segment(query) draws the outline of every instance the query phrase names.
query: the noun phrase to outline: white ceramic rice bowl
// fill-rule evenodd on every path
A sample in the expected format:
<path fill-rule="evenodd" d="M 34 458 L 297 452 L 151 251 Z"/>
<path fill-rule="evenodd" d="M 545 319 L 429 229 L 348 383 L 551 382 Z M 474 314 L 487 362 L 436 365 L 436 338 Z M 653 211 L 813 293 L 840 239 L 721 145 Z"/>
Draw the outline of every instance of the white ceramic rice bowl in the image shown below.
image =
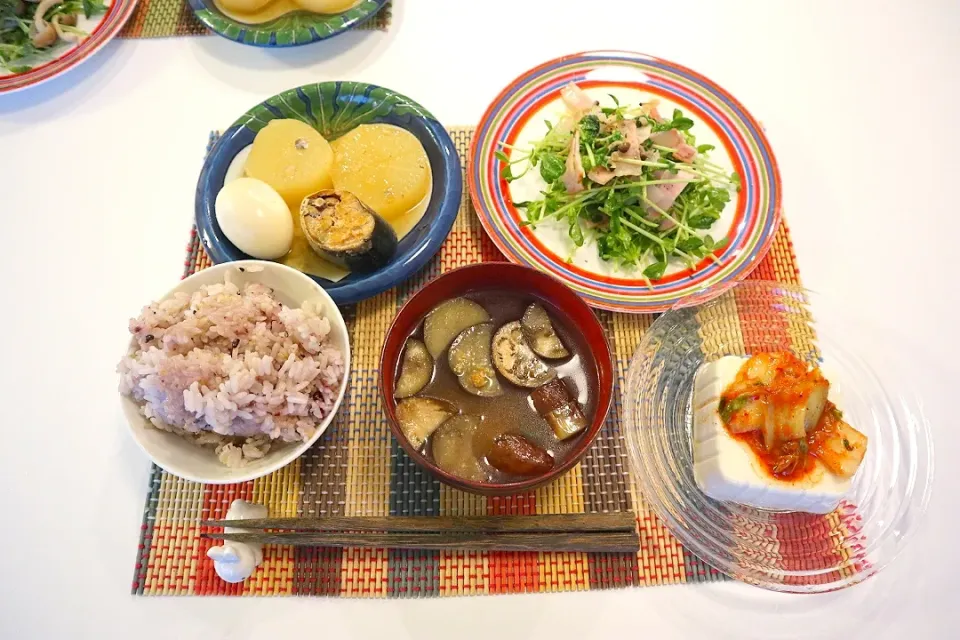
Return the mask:
<path fill-rule="evenodd" d="M 202 270 L 181 281 L 178 285 L 159 299 L 165 299 L 178 292 L 191 294 L 204 286 L 223 282 L 228 271 L 231 281 L 241 287 L 249 282 L 259 282 L 271 288 L 279 302 L 296 309 L 308 300 L 315 301 L 329 320 L 331 328 L 328 339 L 342 354 L 344 372 L 333 408 L 319 425 L 311 439 L 301 443 L 276 443 L 262 458 L 251 461 L 241 467 L 228 467 L 219 460 L 213 448 L 200 446 L 178 435 L 155 428 L 140 411 L 138 403 L 128 396 L 121 395 L 122 409 L 134 440 L 153 462 L 166 471 L 184 479 L 209 484 L 229 484 L 249 481 L 269 474 L 293 462 L 321 437 L 335 417 L 343 400 L 348 382 L 350 367 L 349 334 L 341 313 L 329 295 L 311 278 L 296 270 L 278 263 L 254 260 L 221 263 Z M 130 349 L 137 344 L 131 338 Z"/>

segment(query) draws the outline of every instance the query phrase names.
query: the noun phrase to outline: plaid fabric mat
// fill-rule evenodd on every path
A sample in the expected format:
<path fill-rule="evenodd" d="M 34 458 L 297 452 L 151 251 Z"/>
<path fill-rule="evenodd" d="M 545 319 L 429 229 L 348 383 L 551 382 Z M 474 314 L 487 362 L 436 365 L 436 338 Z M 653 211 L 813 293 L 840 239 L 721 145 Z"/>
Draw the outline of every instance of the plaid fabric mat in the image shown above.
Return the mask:
<path fill-rule="evenodd" d="M 153 38 L 174 36 L 203 35 L 212 34 L 209 30 L 197 20 L 187 0 L 139 0 L 138 5 L 127 23 L 117 36 L 121 38 Z M 392 2 L 388 2 L 376 15 L 357 27 L 357 29 L 386 31 L 391 24 L 392 16 Z"/>
<path fill-rule="evenodd" d="M 319 442 L 296 462 L 263 479 L 236 485 L 212 486 L 181 480 L 154 467 L 144 511 L 132 591 L 144 595 L 319 595 L 353 597 L 403 597 L 571 591 L 712 581 L 726 578 L 683 548 L 637 494 L 629 476 L 624 437 L 621 431 L 621 399 L 618 391 L 605 428 L 580 465 L 553 484 L 519 496 L 489 498 L 461 492 L 441 484 L 416 466 L 393 440 L 379 405 L 378 359 L 383 337 L 399 305 L 437 274 L 465 264 L 504 259 L 482 230 L 465 188 L 458 219 L 437 256 L 422 272 L 392 291 L 342 309 L 351 334 L 353 368 L 348 393 L 337 418 Z M 199 539 L 199 520 L 222 518 L 237 497 L 266 504 L 272 517 L 315 516 L 463 515 L 635 511 L 642 546 L 638 554 L 470 552 L 264 547 L 264 563 L 246 583 L 231 585 L 219 580 L 206 553 L 212 541 Z M 614 347 L 620 387 L 633 352 L 654 317 L 597 311 Z M 800 284 L 786 223 L 781 224 L 772 248 L 750 278 Z M 211 265 L 193 230 L 184 269 L 185 276 Z M 450 129 L 464 166 L 473 128 Z"/>

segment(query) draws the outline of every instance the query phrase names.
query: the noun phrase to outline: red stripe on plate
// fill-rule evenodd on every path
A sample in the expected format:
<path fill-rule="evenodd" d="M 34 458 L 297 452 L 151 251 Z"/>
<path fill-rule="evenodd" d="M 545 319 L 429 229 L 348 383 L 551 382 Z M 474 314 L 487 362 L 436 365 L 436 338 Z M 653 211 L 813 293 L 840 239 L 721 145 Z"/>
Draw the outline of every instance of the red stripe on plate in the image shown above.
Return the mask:
<path fill-rule="evenodd" d="M 117 0 L 108 10 L 103 19 L 83 42 L 60 57 L 37 66 L 24 73 L 0 78 L 0 93 L 23 89 L 35 85 L 52 78 L 74 67 L 96 52 L 119 32 L 136 7 L 138 0 Z"/>

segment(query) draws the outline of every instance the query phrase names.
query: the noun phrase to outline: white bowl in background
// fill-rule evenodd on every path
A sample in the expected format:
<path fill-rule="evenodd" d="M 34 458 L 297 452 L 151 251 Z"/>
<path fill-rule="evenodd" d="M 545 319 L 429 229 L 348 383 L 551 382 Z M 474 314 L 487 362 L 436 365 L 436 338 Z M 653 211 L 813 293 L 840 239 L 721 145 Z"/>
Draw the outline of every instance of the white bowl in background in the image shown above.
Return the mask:
<path fill-rule="evenodd" d="M 294 461 L 316 442 L 330 425 L 344 398 L 350 369 L 350 351 L 348 331 L 341 313 L 329 295 L 311 278 L 296 270 L 278 263 L 254 260 L 246 260 L 223 263 L 204 269 L 186 278 L 160 299 L 165 299 L 178 292 L 193 293 L 203 286 L 223 282 L 228 271 L 232 282 L 242 287 L 245 283 L 260 282 L 271 288 L 279 301 L 292 308 L 299 308 L 307 300 L 318 302 L 331 325 L 330 341 L 343 355 L 344 373 L 333 409 L 320 424 L 308 442 L 275 444 L 264 457 L 237 468 L 228 467 L 219 461 L 212 447 L 199 446 L 178 435 L 160 430 L 151 425 L 139 410 L 138 403 L 128 396 L 121 396 L 123 411 L 134 439 L 153 462 L 168 472 L 185 479 L 210 484 L 226 484 L 244 482 L 267 475 Z M 135 348 L 135 342 L 131 339 L 130 348 Z"/>

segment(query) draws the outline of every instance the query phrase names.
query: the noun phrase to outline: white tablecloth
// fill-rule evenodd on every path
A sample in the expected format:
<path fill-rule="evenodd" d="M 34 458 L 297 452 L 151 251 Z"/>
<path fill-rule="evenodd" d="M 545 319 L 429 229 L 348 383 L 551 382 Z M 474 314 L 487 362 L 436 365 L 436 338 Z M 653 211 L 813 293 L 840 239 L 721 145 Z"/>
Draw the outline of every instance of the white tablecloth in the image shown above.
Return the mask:
<path fill-rule="evenodd" d="M 85 65 L 44 85 L 0 98 L 0 281 L 3 420 L 0 455 L 0 636 L 6 638 L 236 638 L 278 636 L 428 638 L 795 637 L 956 638 L 960 617 L 957 493 L 960 489 L 960 425 L 947 403 L 958 395 L 960 289 L 956 280 L 960 129 L 957 125 L 960 5 L 955 1 L 883 2 L 690 1 L 601 3 L 521 0 L 398 0 L 390 32 L 353 32 L 323 43 L 283 51 L 245 47 L 215 36 L 114 42 Z M 118 403 L 114 367 L 125 345 L 126 319 L 177 282 L 193 213 L 194 190 L 208 132 L 283 89 L 318 80 L 350 79 L 383 84 L 417 99 L 447 125 L 475 123 L 496 93 L 518 74 L 544 60 L 580 49 L 635 49 L 676 61 L 702 72 L 735 94 L 766 126 L 783 172 L 785 204 L 805 284 L 838 298 L 896 332 L 912 352 L 926 390 L 926 409 L 935 434 L 939 463 L 932 502 L 912 544 L 890 569 L 864 584 L 836 595 L 781 597 L 737 584 L 664 587 L 572 594 L 407 600 L 143 598 L 128 595 L 150 464 L 127 435 Z"/>

